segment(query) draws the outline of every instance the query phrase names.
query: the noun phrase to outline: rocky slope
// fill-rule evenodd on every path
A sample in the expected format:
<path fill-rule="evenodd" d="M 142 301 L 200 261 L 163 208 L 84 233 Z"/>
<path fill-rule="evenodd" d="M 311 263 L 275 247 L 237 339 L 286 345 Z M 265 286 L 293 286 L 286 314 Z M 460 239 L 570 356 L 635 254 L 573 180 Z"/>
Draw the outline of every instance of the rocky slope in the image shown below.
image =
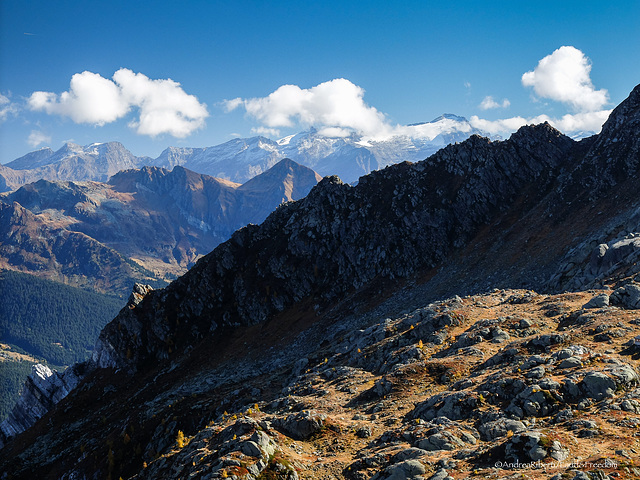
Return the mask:
<path fill-rule="evenodd" d="M 54 405 L 67 396 L 70 391 L 77 386 L 78 382 L 82 377 L 82 370 L 77 366 L 67 369 L 61 374 L 41 364 L 32 366 L 32 371 L 23 388 L 18 399 L 17 404 L 7 419 L 0 424 L 0 437 L 5 438 L 14 436 L 22 432 L 32 425 Z"/>
<path fill-rule="evenodd" d="M 581 479 L 590 470 L 593 478 L 634 478 L 640 475 L 632 461 L 637 451 L 638 355 L 630 346 L 637 331 L 635 308 L 640 305 L 640 288 L 626 249 L 604 274 L 590 270 L 621 238 L 633 239 L 639 233 L 637 185 L 640 86 L 616 109 L 598 137 L 575 142 L 546 125 L 523 128 L 503 143 L 475 137 L 447 147 L 423 162 L 399 164 L 371 174 L 352 187 L 333 177 L 324 178 L 304 199 L 281 206 L 260 225 L 246 226 L 202 259 L 185 275 L 160 291 L 139 285 L 128 306 L 103 330 L 83 381 L 46 417 L 0 450 L 0 463 L 8 476 L 54 478 L 338 478 L 371 479 L 509 477 Z M 556 293 L 580 278 L 602 288 L 589 293 Z M 525 290 L 498 290 L 482 296 L 477 293 L 508 285 L 530 287 Z M 634 241 L 624 247 L 635 253 Z"/>
<path fill-rule="evenodd" d="M 9 478 L 247 478 L 448 479 L 477 478 L 586 478 L 639 478 L 640 470 L 634 462 L 640 449 L 637 432 L 640 421 L 640 396 L 637 351 L 630 346 L 638 328 L 637 312 L 616 306 L 589 307 L 611 292 L 542 295 L 526 290 L 498 290 L 492 293 L 432 303 L 414 309 L 397 297 L 365 316 L 347 316 L 327 331 L 327 317 L 315 317 L 314 326 L 298 335 L 278 337 L 264 328 L 195 350 L 191 357 L 144 378 L 98 370 L 58 406 L 58 412 L 1 451 L 2 465 Z"/>
<path fill-rule="evenodd" d="M 108 288 L 110 279 L 115 290 L 129 292 L 133 280 L 149 282 L 153 278 L 173 278 L 184 271 L 200 257 L 231 236 L 235 230 L 249 223 L 259 223 L 280 203 L 302 198 L 321 179 L 316 173 L 289 160 L 283 160 L 271 169 L 242 186 L 177 167 L 171 172 L 155 167 L 123 171 L 113 176 L 108 183 L 90 182 L 85 183 L 40 181 L 26 185 L 14 192 L 0 196 L 0 207 L 3 211 L 0 234 L 4 239 L 0 248 L 0 266 L 76 282 L 92 283 L 101 288 Z"/>
<path fill-rule="evenodd" d="M 0 229 L 1 233 L 0 252 L 0 268 L 30 273 L 75 286 L 90 286 L 98 291 L 125 292 L 129 290 L 132 283 L 137 281 L 156 282 L 153 274 L 127 259 L 115 250 L 81 232 L 69 230 L 41 215 L 35 214 L 18 203 L 7 203 L 0 201 Z"/>

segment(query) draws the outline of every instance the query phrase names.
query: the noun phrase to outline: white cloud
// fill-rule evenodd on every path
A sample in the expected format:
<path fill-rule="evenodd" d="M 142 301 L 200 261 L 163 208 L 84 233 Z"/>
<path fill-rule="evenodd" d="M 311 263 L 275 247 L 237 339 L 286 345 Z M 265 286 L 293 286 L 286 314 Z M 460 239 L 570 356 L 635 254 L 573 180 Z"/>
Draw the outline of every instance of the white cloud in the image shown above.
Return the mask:
<path fill-rule="evenodd" d="M 569 134 L 577 132 L 599 132 L 611 111 L 603 108 L 608 102 L 607 90 L 595 90 L 590 78 L 591 62 L 582 52 L 574 47 L 564 46 L 539 61 L 535 69 L 522 75 L 522 84 L 526 87 L 532 87 L 537 96 L 562 102 L 576 110 L 558 118 L 545 115 L 530 117 L 516 116 L 495 120 L 487 120 L 475 115 L 467 122 L 445 117 L 436 122 L 414 125 L 391 125 L 383 113 L 364 102 L 364 89 L 343 78 L 331 80 L 307 89 L 294 85 L 283 85 L 265 97 L 248 99 L 238 98 L 224 101 L 223 106 L 227 112 L 243 108 L 248 116 L 258 121 L 261 125 L 251 130 L 255 133 L 275 137 L 280 135 L 279 128 L 316 127 L 320 135 L 331 137 L 344 137 L 354 133 L 360 134 L 363 142 L 382 140 L 395 136 L 406 136 L 411 138 L 432 140 L 439 135 L 460 132 L 468 132 L 473 128 L 495 135 L 507 136 L 525 125 L 547 122 L 562 132 Z M 508 99 L 497 100 L 492 96 L 486 96 L 478 107 L 483 110 L 507 108 L 511 105 Z M 472 84 L 464 82 L 465 88 L 470 89 Z"/>
<path fill-rule="evenodd" d="M 610 115 L 613 110 L 601 110 L 601 111 L 577 113 L 578 114 L 567 114 L 559 119 L 551 119 L 550 122 L 554 127 L 564 132 L 574 132 L 585 131 L 598 133 Z"/>
<path fill-rule="evenodd" d="M 496 120 L 490 120 L 482 119 L 475 115 L 470 118 L 470 123 L 473 127 L 487 132 L 491 134 L 507 135 L 514 132 L 519 128 L 525 125 L 532 125 L 547 122 L 555 128 L 564 133 L 571 133 L 583 131 L 598 133 L 609 116 L 612 110 L 603 110 L 594 112 L 585 112 L 574 114 L 567 114 L 559 118 L 553 118 L 546 115 L 541 115 L 526 119 L 520 116 Z"/>
<path fill-rule="evenodd" d="M 203 126 L 208 113 L 205 105 L 200 103 L 197 98 L 184 92 L 180 84 L 170 79 L 153 80 L 142 74 L 123 68 L 114 73 L 113 80 L 104 78 L 98 74 L 86 71 L 72 76 L 69 90 L 59 95 L 51 92 L 38 91 L 33 93 L 28 100 L 29 107 L 33 110 L 70 117 L 75 123 L 85 123 L 101 126 L 115 121 L 127 115 L 132 108 L 138 108 L 138 117 L 128 125 L 142 135 L 155 136 L 166 133 L 182 139 Z"/>
<path fill-rule="evenodd" d="M 389 133 L 390 128 L 383 114 L 363 101 L 364 90 L 346 79 L 338 78 L 304 90 L 296 85 L 283 85 L 266 97 L 246 99 L 238 98 L 224 102 L 227 112 L 243 106 L 247 113 L 269 128 L 292 127 L 298 124 L 305 127 L 315 126 L 321 129 L 349 129 L 367 136 L 377 136 Z"/>
<path fill-rule="evenodd" d="M 9 115 L 15 115 L 18 110 L 16 104 L 12 103 L 8 97 L 0 94 L 0 122 L 6 120 Z"/>
<path fill-rule="evenodd" d="M 223 101 L 223 105 L 227 113 L 232 111 L 243 105 L 244 101 L 240 98 L 235 98 L 235 99 Z"/>
<path fill-rule="evenodd" d="M 333 127 L 325 127 L 318 131 L 319 135 L 328 137 L 333 138 L 345 138 L 350 136 L 353 132 L 347 128 Z"/>
<path fill-rule="evenodd" d="M 251 132 L 258 135 L 265 136 L 277 137 L 280 136 L 280 132 L 278 129 L 265 127 L 259 126 L 261 127 L 255 127 L 251 129 Z"/>
<path fill-rule="evenodd" d="M 110 123 L 124 116 L 131 106 L 125 102 L 117 85 L 97 74 L 86 71 L 72 76 L 69 90 L 59 95 L 49 92 L 37 91 L 32 94 L 28 100 L 29 107 L 33 110 L 70 117 L 75 123 L 87 123 L 101 126 L 106 123 Z"/>
<path fill-rule="evenodd" d="M 42 144 L 51 144 L 51 136 L 47 135 L 40 131 L 32 130 L 28 138 L 27 142 L 31 147 L 35 148 Z"/>
<path fill-rule="evenodd" d="M 501 103 L 496 102 L 492 96 L 486 96 L 478 107 L 483 110 L 502 108 L 507 108 L 510 106 L 510 102 L 508 99 L 504 99 Z"/>
<path fill-rule="evenodd" d="M 508 118 L 507 119 L 491 120 L 482 119 L 475 115 L 472 115 L 469 121 L 472 127 L 489 133 L 493 135 L 500 134 L 510 133 L 515 131 L 522 126 L 529 124 L 530 121 L 520 116 Z"/>
<path fill-rule="evenodd" d="M 549 55 L 541 59 L 534 70 L 525 73 L 522 77 L 522 84 L 526 87 L 533 87 L 534 91 L 537 96 L 569 104 L 576 112 L 587 112 L 602 111 L 609 100 L 607 89 L 596 90 L 590 78 L 591 65 L 590 61 L 583 52 L 572 46 L 562 46 Z"/>
<path fill-rule="evenodd" d="M 471 129 L 470 123 L 459 121 L 455 119 L 445 117 L 436 122 L 431 122 L 414 125 L 401 126 L 401 125 L 394 127 L 393 134 L 407 136 L 413 138 L 426 139 L 430 141 L 441 134 L 451 134 L 457 132 L 461 132 L 468 133 Z"/>

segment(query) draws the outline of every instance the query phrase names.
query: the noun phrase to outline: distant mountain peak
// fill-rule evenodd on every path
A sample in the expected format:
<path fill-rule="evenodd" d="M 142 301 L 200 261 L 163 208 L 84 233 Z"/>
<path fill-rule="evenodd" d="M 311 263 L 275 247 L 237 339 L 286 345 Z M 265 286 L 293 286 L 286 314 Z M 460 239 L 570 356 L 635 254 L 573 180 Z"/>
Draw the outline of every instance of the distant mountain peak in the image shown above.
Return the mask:
<path fill-rule="evenodd" d="M 275 140 L 260 136 L 245 138 L 235 138 L 218 145 L 200 148 L 190 147 L 168 147 L 156 158 L 134 157 L 120 142 L 93 143 L 83 147 L 71 142 L 67 143 L 56 152 L 44 151 L 29 154 L 7 165 L 8 168 L 32 171 L 21 176 L 3 172 L 4 183 L 0 180 L 3 190 L 40 178 L 55 180 L 91 180 L 104 181 L 121 169 L 139 168 L 144 165 L 154 165 L 170 169 L 181 165 L 193 171 L 239 183 L 243 183 L 266 171 L 283 158 L 289 158 L 316 171 L 322 176 L 337 175 L 348 183 L 353 183 L 361 176 L 390 165 L 406 161 L 416 162 L 425 159 L 447 144 L 463 141 L 471 135 L 486 133 L 472 128 L 464 117 L 447 113 L 429 122 L 413 124 L 401 134 L 385 140 L 367 140 L 355 131 L 346 136 L 330 131 L 319 130 L 313 126 L 304 131 Z"/>
<path fill-rule="evenodd" d="M 428 124 L 432 124 L 440 122 L 446 120 L 451 120 L 463 124 L 467 124 L 470 122 L 464 117 L 459 116 L 452 114 L 446 113 L 437 117 L 429 122 L 422 122 L 410 124 L 408 126 L 414 127 Z"/>
<path fill-rule="evenodd" d="M 458 116 L 454 114 L 452 114 L 446 113 L 442 115 L 431 121 L 433 122 L 430 123 L 434 123 L 443 120 L 452 120 L 465 123 L 468 123 L 468 120 L 464 117 Z"/>

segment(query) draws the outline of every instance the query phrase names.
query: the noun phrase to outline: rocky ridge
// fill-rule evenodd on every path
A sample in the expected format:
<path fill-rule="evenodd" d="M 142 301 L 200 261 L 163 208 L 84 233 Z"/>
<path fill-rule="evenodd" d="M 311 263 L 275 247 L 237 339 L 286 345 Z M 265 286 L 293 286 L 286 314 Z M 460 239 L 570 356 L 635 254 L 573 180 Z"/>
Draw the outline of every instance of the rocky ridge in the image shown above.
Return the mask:
<path fill-rule="evenodd" d="M 358 186 L 352 187 L 333 177 L 326 177 L 303 200 L 280 207 L 259 226 L 250 226 L 237 231 L 232 238 L 201 260 L 185 275 L 161 292 L 152 292 L 138 308 L 125 312 L 104 330 L 98 344 L 98 355 L 104 347 L 117 353 L 112 366 L 137 368 L 137 364 L 170 357 L 169 347 L 174 353 L 219 328 L 260 323 L 299 301 L 310 299 L 320 308 L 352 289 L 359 289 L 375 278 L 407 277 L 423 269 L 435 268 L 456 247 L 466 244 L 481 225 L 504 212 L 513 198 L 534 181 L 536 193 L 552 182 L 552 170 L 568 157 L 572 141 L 547 125 L 526 127 L 508 141 L 496 143 L 475 136 L 463 144 L 447 147 L 424 163 L 398 165 L 362 178 Z M 184 300 L 180 307 L 172 300 L 177 294 Z M 527 168 L 516 168 L 520 163 Z"/>
<path fill-rule="evenodd" d="M 628 265 L 620 264 L 597 281 L 605 287 L 591 293 L 539 294 L 532 290 L 498 290 L 486 295 L 466 295 L 465 290 L 515 281 L 559 289 L 586 268 L 590 260 L 577 259 L 566 275 L 563 263 L 575 248 L 593 248 L 640 229 L 630 221 L 638 207 L 633 170 L 614 178 L 614 189 L 587 167 L 602 161 L 599 146 L 615 139 L 619 151 L 634 154 L 639 132 L 632 129 L 640 101 L 640 85 L 613 114 L 605 136 L 575 142 L 546 125 L 525 127 L 504 143 L 475 137 L 444 149 L 420 164 L 399 164 L 364 178 L 353 188 L 330 176 L 318 184 L 305 199 L 279 207 L 262 225 L 245 227 L 163 291 L 138 286 L 138 295 L 102 333 L 86 377 L 48 416 L 0 451 L 0 464 L 15 475 L 46 474 L 52 479 L 86 475 L 135 477 L 248 478 L 342 477 L 353 478 L 452 478 L 530 474 L 538 478 L 584 478 L 583 467 L 535 464 L 576 458 L 589 462 L 596 478 L 638 475 L 631 460 L 637 448 L 635 437 L 638 372 L 633 341 L 640 288 Z M 637 161 L 637 157 L 605 162 L 614 172 Z M 596 457 L 590 443 L 600 430 L 603 436 Z M 462 296 L 436 303 L 455 287 Z M 63 443 L 58 431 L 75 440 Z M 99 438 L 92 429 L 102 421 Z M 34 442 L 49 445 L 42 453 Z"/>

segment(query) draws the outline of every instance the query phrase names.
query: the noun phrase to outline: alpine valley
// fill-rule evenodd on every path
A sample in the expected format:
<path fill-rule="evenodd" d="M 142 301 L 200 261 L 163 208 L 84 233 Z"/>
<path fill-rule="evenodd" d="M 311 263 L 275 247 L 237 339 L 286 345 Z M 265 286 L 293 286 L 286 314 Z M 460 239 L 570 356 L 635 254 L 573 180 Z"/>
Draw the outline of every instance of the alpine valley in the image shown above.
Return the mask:
<path fill-rule="evenodd" d="M 36 366 L 15 408 L 1 427 L 0 478 L 111 479 L 260 479 L 439 480 L 486 478 L 585 479 L 640 478 L 637 460 L 640 449 L 640 355 L 634 346 L 640 323 L 640 84 L 612 113 L 599 134 L 576 142 L 546 124 L 523 127 L 504 142 L 473 135 L 415 163 L 405 161 L 368 173 L 351 186 L 336 176 L 325 176 L 306 194 L 280 205 L 259 224 L 249 223 L 197 261 L 198 237 L 178 250 L 147 245 L 143 215 L 127 228 L 167 264 L 196 265 L 162 289 L 137 282 L 126 305 L 101 332 L 90 359 L 58 372 Z M 209 154 L 196 150 L 165 157 L 173 172 L 153 167 L 118 173 L 107 184 L 38 182 L 6 195 L 22 216 L 46 215 L 66 232 L 73 223 L 83 225 L 77 235 L 99 235 L 91 222 L 115 219 L 121 209 L 136 210 L 143 202 L 152 203 L 159 191 L 194 191 L 188 203 L 208 206 L 178 225 L 195 227 L 213 237 L 216 221 L 263 187 L 250 182 L 291 175 L 284 192 L 304 191 L 293 179 L 318 181 L 314 173 L 287 160 L 274 166 L 276 172 L 237 167 L 233 173 L 214 165 L 216 179 L 185 170 Z M 176 226 L 185 204 L 176 193 L 165 209 Z M 123 233 L 114 226 L 100 238 L 115 245 Z M 46 202 L 70 196 L 74 210 Z M 141 250 L 129 253 L 149 269 L 154 268 Z M 230 181 L 263 173 L 241 186 Z M 365 174 L 374 165 L 356 161 Z"/>

